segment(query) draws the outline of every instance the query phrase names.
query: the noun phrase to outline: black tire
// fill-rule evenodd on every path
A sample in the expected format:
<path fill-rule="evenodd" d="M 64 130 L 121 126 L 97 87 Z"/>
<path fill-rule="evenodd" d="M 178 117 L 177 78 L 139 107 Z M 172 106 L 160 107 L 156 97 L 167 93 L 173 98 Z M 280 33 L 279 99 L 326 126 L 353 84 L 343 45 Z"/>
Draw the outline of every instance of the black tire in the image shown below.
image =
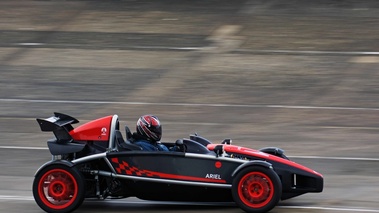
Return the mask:
<path fill-rule="evenodd" d="M 34 180 L 33 185 L 33 195 L 36 202 L 44 211 L 51 213 L 68 213 L 73 211 L 81 205 L 84 199 L 85 192 L 85 188 L 84 179 L 82 175 L 76 168 L 72 168 L 65 165 L 59 164 L 51 164 L 39 171 Z"/>
<path fill-rule="evenodd" d="M 282 185 L 280 180 L 277 174 L 273 169 L 261 166 L 251 166 L 241 170 L 235 177 L 232 184 L 232 195 L 235 202 L 238 206 L 246 212 L 251 213 L 262 213 L 267 212 L 274 208 L 278 203 L 281 197 L 282 191 Z"/>

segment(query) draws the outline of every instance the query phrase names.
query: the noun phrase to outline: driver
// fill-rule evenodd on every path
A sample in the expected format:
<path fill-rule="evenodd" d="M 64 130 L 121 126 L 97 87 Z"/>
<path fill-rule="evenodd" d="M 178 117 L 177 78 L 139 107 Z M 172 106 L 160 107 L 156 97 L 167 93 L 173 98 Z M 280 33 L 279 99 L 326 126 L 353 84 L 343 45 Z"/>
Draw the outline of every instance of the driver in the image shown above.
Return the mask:
<path fill-rule="evenodd" d="M 138 120 L 136 126 L 136 131 L 138 132 L 133 133 L 134 143 L 140 146 L 143 150 L 148 151 L 169 151 L 169 150 L 165 145 L 160 142 L 162 134 L 162 127 L 158 117 L 157 117 L 153 115 L 142 115 Z"/>

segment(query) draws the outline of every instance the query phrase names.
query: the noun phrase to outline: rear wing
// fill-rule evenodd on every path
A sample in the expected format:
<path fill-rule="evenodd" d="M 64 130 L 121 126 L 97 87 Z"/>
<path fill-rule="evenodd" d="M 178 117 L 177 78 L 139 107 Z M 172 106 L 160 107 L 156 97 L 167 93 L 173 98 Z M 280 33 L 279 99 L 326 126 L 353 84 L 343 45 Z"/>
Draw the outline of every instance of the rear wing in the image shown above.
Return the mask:
<path fill-rule="evenodd" d="M 62 113 L 54 112 L 54 116 L 50 117 L 46 119 L 40 119 L 38 118 L 36 119 L 41 129 L 41 131 L 47 132 L 52 131 L 57 139 L 57 143 L 62 142 L 60 143 L 68 142 L 72 141 L 72 137 L 69 133 L 73 128 L 71 124 L 79 123 L 80 122 L 76 119 L 68 115 Z"/>

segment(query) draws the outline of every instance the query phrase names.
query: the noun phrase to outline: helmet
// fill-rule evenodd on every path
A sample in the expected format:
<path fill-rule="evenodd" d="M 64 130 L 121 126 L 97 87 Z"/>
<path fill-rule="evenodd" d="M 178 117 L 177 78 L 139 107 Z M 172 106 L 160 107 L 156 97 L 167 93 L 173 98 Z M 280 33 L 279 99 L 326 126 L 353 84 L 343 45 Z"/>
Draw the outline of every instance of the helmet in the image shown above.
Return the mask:
<path fill-rule="evenodd" d="M 152 115 L 144 115 L 140 117 L 137 122 L 136 129 L 137 133 L 142 136 L 148 140 L 153 142 L 158 141 L 160 141 L 162 134 L 162 127 L 159 120 L 156 116 Z"/>

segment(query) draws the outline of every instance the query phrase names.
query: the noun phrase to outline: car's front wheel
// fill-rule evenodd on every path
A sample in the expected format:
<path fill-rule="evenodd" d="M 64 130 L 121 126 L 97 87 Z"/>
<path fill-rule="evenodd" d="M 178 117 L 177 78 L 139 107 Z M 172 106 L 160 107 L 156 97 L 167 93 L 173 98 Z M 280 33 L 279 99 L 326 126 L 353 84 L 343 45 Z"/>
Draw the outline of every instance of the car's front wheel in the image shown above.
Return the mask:
<path fill-rule="evenodd" d="M 76 168 L 72 168 L 64 165 L 58 164 L 52 164 L 42 169 L 35 177 L 33 184 L 33 195 L 36 202 L 41 208 L 47 212 L 56 213 L 66 213 L 71 212 L 81 205 L 84 199 L 84 194 L 85 189 L 84 184 L 84 180 L 80 172 Z"/>
<path fill-rule="evenodd" d="M 282 191 L 282 187 L 280 179 L 276 173 L 273 169 L 260 166 L 251 166 L 246 168 L 239 172 L 235 177 L 233 181 L 232 188 L 232 195 L 234 200 L 239 207 L 245 211 L 249 213 L 263 213 L 269 211 L 276 206 L 280 199 Z"/>

